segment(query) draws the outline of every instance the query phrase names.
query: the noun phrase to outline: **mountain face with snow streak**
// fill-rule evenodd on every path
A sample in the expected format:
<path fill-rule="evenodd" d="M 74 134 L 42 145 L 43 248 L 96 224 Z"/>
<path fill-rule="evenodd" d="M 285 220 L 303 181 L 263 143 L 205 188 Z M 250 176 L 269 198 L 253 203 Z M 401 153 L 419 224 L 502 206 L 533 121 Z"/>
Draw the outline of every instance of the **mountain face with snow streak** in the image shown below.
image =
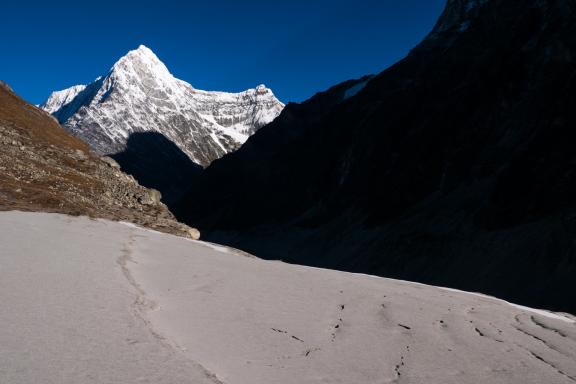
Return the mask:
<path fill-rule="evenodd" d="M 124 151 L 130 135 L 140 132 L 158 132 L 171 141 L 193 161 L 203 166 L 231 151 L 237 149 L 251 134 L 277 117 L 285 106 L 263 85 L 238 93 L 210 92 L 195 89 L 189 84 L 174 77 L 151 50 L 141 45 L 138 49 L 131 51 L 114 65 L 106 76 L 100 77 L 88 85 L 81 85 L 53 93 L 40 107 L 56 117 L 64 127 L 87 142 L 96 153 L 103 155 L 114 154 Z"/>
<path fill-rule="evenodd" d="M 47 112 L 52 114 L 57 112 L 62 109 L 62 107 L 71 103 L 76 97 L 80 93 L 86 89 L 86 85 L 76 85 L 61 91 L 57 91 L 53 92 L 47 100 L 42 104 L 42 108 Z"/>

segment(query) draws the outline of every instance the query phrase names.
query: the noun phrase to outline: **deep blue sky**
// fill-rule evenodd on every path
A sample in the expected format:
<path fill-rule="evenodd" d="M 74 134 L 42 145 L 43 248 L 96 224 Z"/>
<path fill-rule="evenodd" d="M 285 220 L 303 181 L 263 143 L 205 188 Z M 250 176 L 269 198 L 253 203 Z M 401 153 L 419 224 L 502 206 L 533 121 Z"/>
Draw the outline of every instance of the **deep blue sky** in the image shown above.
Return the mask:
<path fill-rule="evenodd" d="M 201 89 L 231 91 L 240 91 L 265 82 L 283 102 L 305 100 L 316 92 L 347 79 L 381 71 L 402 57 L 429 32 L 444 7 L 445 0 L 337 0 L 243 1 L 221 0 L 187 1 L 159 0 L 33 1 L 7 1 L 2 4 L 0 31 L 0 78 L 12 86 L 16 92 L 31 102 L 40 103 L 52 91 L 80 83 L 86 83 L 107 71 L 119 57 L 140 44 L 150 47 L 176 76 Z"/>

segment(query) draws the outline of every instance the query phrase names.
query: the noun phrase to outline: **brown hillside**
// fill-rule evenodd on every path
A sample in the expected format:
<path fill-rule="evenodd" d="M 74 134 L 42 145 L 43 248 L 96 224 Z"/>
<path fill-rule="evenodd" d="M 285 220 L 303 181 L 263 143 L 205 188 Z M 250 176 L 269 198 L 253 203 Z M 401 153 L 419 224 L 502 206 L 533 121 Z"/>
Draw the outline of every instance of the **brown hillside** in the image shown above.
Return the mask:
<path fill-rule="evenodd" d="M 52 116 L 21 99 L 4 83 L 0 81 L 0 210 L 43 211 L 127 221 L 161 231 L 182 235 L 189 235 L 189 228 L 177 222 L 165 206 L 160 202 L 158 192 L 141 187 L 132 177 L 121 172 L 111 159 L 101 159 L 90 152 L 86 144 L 63 129 Z"/>

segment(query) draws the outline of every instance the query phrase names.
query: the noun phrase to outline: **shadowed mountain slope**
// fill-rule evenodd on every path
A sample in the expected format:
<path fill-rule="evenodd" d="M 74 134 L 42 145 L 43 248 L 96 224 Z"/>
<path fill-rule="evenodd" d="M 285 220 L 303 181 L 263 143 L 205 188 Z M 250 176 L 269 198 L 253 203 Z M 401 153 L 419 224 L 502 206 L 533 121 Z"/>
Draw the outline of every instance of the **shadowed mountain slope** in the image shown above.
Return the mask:
<path fill-rule="evenodd" d="M 199 183 L 177 213 L 185 220 L 208 231 L 210 238 L 265 257 L 480 291 L 531 305 L 576 312 L 576 244 L 576 153 L 574 149 L 576 118 L 576 2 L 569 0 L 491 0 L 481 1 L 449 0 L 446 9 L 432 33 L 404 59 L 369 81 L 365 87 L 347 100 L 334 103 L 334 91 L 321 94 L 301 105 L 289 105 L 274 122 L 258 131 L 240 150 L 213 163 L 202 176 Z"/>

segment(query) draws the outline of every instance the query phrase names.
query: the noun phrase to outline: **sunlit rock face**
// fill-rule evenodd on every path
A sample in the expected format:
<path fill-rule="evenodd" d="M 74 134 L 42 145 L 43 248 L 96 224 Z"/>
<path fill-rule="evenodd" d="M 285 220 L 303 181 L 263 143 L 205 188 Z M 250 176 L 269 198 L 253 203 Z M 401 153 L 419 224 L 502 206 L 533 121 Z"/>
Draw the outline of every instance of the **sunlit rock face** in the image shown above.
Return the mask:
<path fill-rule="evenodd" d="M 113 66 L 108 74 L 87 85 L 78 85 L 66 90 L 53 93 L 41 107 L 56 117 L 64 127 L 86 141 L 98 153 L 103 155 L 124 152 L 129 136 L 136 132 L 158 132 L 177 145 L 192 161 L 203 166 L 237 148 L 254 132 L 277 117 L 285 106 L 263 85 L 238 93 L 211 92 L 195 89 L 189 84 L 174 77 L 152 51 L 143 45 L 123 57 Z"/>

